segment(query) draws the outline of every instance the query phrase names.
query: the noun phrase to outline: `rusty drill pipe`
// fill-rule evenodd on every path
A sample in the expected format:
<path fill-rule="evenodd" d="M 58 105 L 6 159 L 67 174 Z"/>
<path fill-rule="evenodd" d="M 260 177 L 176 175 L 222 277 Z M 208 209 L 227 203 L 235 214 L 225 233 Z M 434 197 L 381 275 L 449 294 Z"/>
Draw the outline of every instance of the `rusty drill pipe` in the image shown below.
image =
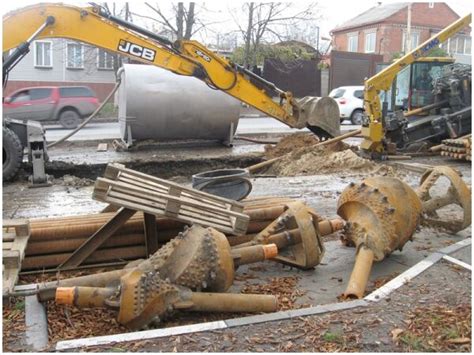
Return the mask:
<path fill-rule="evenodd" d="M 189 301 L 177 302 L 174 306 L 175 309 L 182 309 L 190 311 L 207 312 L 273 312 L 277 310 L 277 300 L 275 296 L 271 295 L 243 294 L 221 293 L 211 293 L 193 292 Z"/>
<path fill-rule="evenodd" d="M 264 221 L 273 220 L 283 213 L 285 209 L 284 205 L 278 205 L 280 206 L 276 206 L 267 208 L 260 208 L 256 209 L 244 210 L 244 213 L 248 215 L 249 216 L 251 221 Z"/>
<path fill-rule="evenodd" d="M 114 213 L 102 213 L 101 216 L 87 215 L 82 215 L 75 218 L 73 223 L 66 219 L 45 219 L 38 223 L 39 220 L 32 221 L 31 226 L 30 242 L 54 240 L 69 238 L 88 238 L 107 222 L 107 217 L 112 218 Z M 123 225 L 117 232 L 117 234 L 135 234 L 144 232 L 143 223 L 143 214 L 136 213 L 132 218 Z M 186 224 L 167 218 L 157 218 L 157 231 L 182 229 Z"/>
<path fill-rule="evenodd" d="M 278 255 L 278 247 L 274 244 L 268 244 L 266 245 L 258 245 L 250 246 L 232 250 L 232 256 L 234 260 L 234 267 L 237 267 L 241 265 L 249 264 L 258 262 L 274 258 Z"/>
<path fill-rule="evenodd" d="M 175 309 L 191 311 L 204 312 L 273 312 L 277 310 L 277 300 L 275 296 L 269 295 L 241 294 L 192 292 L 188 300 L 176 302 L 173 306 Z M 79 308 L 99 308 L 108 306 L 107 300 L 117 292 L 116 288 L 97 287 L 77 286 L 75 287 L 58 287 L 55 296 L 55 303 L 62 305 L 73 305 Z"/>
<path fill-rule="evenodd" d="M 196 293 L 186 288 L 174 285 L 160 278 L 157 272 L 143 272 L 136 269 L 120 277 L 120 287 L 108 288 L 86 287 L 77 287 L 57 288 L 55 300 L 60 304 L 73 305 L 80 307 L 101 307 L 118 308 L 118 322 L 131 329 L 138 330 L 152 323 L 157 324 L 165 316 L 175 309 L 206 312 L 269 312 L 277 310 L 277 300 L 275 296 L 267 295 L 254 295 L 250 294 L 238 295 L 223 293 Z"/>
<path fill-rule="evenodd" d="M 109 219 L 113 217 L 114 213 L 101 213 L 94 215 L 85 215 L 44 219 L 31 220 L 31 231 L 30 242 L 49 241 L 64 239 L 88 238 L 107 222 Z M 282 211 L 283 205 L 278 206 L 258 206 L 258 208 L 251 208 L 243 211 L 251 217 L 249 228 L 249 233 L 259 232 L 267 226 L 274 219 L 279 215 L 277 211 Z M 143 223 L 143 213 L 139 212 L 131 217 L 116 234 L 136 234 L 144 232 Z M 157 217 L 157 228 L 158 232 L 166 230 L 175 230 L 184 228 L 185 224 L 168 218 Z"/>
<path fill-rule="evenodd" d="M 113 296 L 118 291 L 114 288 L 98 287 L 89 287 L 82 286 L 78 287 L 57 287 L 55 294 L 55 303 L 63 305 L 74 305 L 80 308 L 92 308 L 105 307 L 107 299 Z"/>
<path fill-rule="evenodd" d="M 122 260 L 132 260 L 146 257 L 146 248 L 143 244 L 138 246 L 130 246 L 96 250 L 84 262 L 84 264 L 92 264 Z M 59 265 L 69 257 L 71 253 L 62 253 L 57 254 L 33 256 L 25 258 L 22 263 L 22 270 L 26 270 L 55 267 Z"/>
<path fill-rule="evenodd" d="M 279 250 L 288 246 L 297 244 L 301 242 L 301 235 L 299 229 L 291 229 L 293 230 L 288 230 L 268 236 L 267 239 L 268 243 L 275 243 Z M 344 228 L 344 221 L 341 219 L 329 219 L 318 222 L 318 229 L 321 236 L 329 235 Z M 234 237 L 228 238 L 231 243 L 230 243 L 235 249 L 250 246 L 256 244 L 255 237 L 252 238 L 251 235 L 247 235 L 233 241 Z"/>
<path fill-rule="evenodd" d="M 372 250 L 367 248 L 363 246 L 359 249 L 357 254 L 356 259 L 353 270 L 346 289 L 343 295 L 345 299 L 346 298 L 362 298 L 367 285 L 374 258 L 374 254 Z"/>
<path fill-rule="evenodd" d="M 75 239 L 70 239 L 58 240 L 53 243 L 49 241 L 43 242 L 36 242 L 28 243 L 25 252 L 26 257 L 49 254 L 73 252 L 84 243 L 85 238 L 77 238 Z M 143 234 L 128 234 L 124 235 L 114 235 L 103 244 L 99 249 L 99 250 L 108 248 L 139 245 L 144 245 L 145 239 Z"/>
<path fill-rule="evenodd" d="M 100 287 L 106 287 L 112 284 L 117 283 L 121 276 L 127 273 L 128 269 L 120 269 L 111 271 L 78 277 L 48 282 L 40 284 L 37 296 L 39 301 L 43 302 L 55 299 L 56 289 L 59 287 L 73 287 L 77 286 Z"/>

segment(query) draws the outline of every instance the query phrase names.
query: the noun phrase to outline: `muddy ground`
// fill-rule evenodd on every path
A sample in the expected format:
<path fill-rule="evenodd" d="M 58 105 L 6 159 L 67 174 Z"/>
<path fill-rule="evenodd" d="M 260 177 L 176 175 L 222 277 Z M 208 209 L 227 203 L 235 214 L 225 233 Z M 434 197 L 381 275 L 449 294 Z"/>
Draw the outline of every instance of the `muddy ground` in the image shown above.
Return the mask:
<path fill-rule="evenodd" d="M 46 188 L 29 189 L 25 180 L 3 185 L 3 218 L 49 217 L 99 212 L 106 205 L 91 199 L 94 180 L 103 173 L 108 162 L 121 162 L 130 168 L 178 182 L 188 186 L 194 173 L 220 168 L 245 167 L 262 161 L 263 145 L 239 142 L 229 149 L 214 145 L 198 146 L 194 145 L 162 146 L 145 146 L 135 152 L 96 152 L 96 144 L 68 144 L 51 152 L 47 172 L 54 176 L 54 185 Z M 403 327 L 403 317 L 410 317 L 405 311 L 421 305 L 435 306 L 429 302 L 417 302 L 417 288 L 411 290 L 409 285 L 397 292 L 399 300 L 390 305 L 391 314 L 384 312 L 384 301 L 361 313 L 346 311 L 339 314 L 237 328 L 223 332 L 178 337 L 137 344 L 124 344 L 114 347 L 95 349 L 105 351 L 143 350 L 148 351 L 332 351 L 338 350 L 349 351 L 427 351 L 429 345 L 410 345 L 411 335 L 407 335 L 407 343 L 390 341 L 390 328 Z M 336 235 L 326 239 L 326 253 L 322 262 L 315 270 L 302 271 L 269 262 L 256 266 L 246 266 L 239 268 L 232 292 L 261 292 L 271 290 L 275 282 L 291 282 L 292 286 L 280 291 L 279 296 L 291 299 L 291 308 L 338 302 L 338 296 L 343 292 L 352 268 L 354 249 L 341 246 Z M 337 169 L 326 173 L 303 176 L 276 177 L 273 173 L 260 173 L 260 177 L 252 177 L 253 189 L 251 196 L 283 196 L 304 200 L 322 216 L 336 217 L 337 197 L 350 182 L 357 182 L 376 171 Z M 407 244 L 402 253 L 397 251 L 382 263 L 375 264 L 370 280 L 368 291 L 372 290 L 418 262 L 432 252 L 470 236 L 470 228 L 454 236 L 427 228 L 422 228 L 415 235 L 414 242 Z M 436 265 L 449 274 L 446 280 L 451 286 L 442 288 L 429 286 L 434 299 L 455 296 L 454 300 L 445 304 L 448 312 L 456 312 L 456 306 L 470 305 L 470 294 L 463 287 L 470 284 L 470 275 L 459 269 L 451 276 L 451 265 Z M 414 162 L 435 165 L 443 164 L 452 166 L 461 171 L 466 182 L 471 183 L 471 164 L 433 157 L 415 158 Z M 60 339 L 124 332 L 122 328 L 111 318 L 109 325 L 99 334 L 90 331 L 50 334 L 51 346 Z M 178 322 L 168 322 L 162 326 L 179 325 L 232 317 L 228 315 L 198 315 L 182 317 Z M 389 166 L 396 174 L 414 188 L 419 185 L 420 174 Z M 21 303 L 14 301 L 9 312 L 3 317 L 11 317 L 18 328 L 11 331 L 21 333 Z M 256 339 L 264 336 L 267 328 L 275 334 L 286 330 L 284 337 L 266 342 Z M 5 350 L 25 350 L 23 341 L 9 338 Z M 437 274 L 430 272 L 423 276 L 428 285 Z M 468 351 L 464 343 L 459 347 L 441 348 L 447 350 Z M 311 334 L 302 332 L 303 327 L 316 327 Z M 455 217 L 458 211 L 453 209 L 444 212 Z M 64 321 L 64 328 L 69 324 L 62 310 Z M 352 337 L 346 329 L 357 330 Z M 358 320 L 353 324 L 340 319 Z M 370 326 L 358 327 L 357 322 Z M 402 305 L 409 299 L 408 308 Z M 470 253 L 465 261 L 470 264 Z M 381 319 L 372 324 L 373 319 Z"/>

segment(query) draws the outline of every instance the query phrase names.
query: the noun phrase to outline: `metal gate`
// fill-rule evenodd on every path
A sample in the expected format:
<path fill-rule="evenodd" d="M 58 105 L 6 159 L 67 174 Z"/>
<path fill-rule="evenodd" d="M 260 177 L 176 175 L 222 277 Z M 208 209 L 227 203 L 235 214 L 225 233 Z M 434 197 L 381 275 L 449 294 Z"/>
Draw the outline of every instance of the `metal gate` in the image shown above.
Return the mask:
<path fill-rule="evenodd" d="M 342 86 L 346 86 L 363 85 L 366 78 L 369 78 L 376 73 L 377 64 L 383 62 L 383 55 L 338 51 L 331 51 L 330 64 L 330 90 Z"/>
<path fill-rule="evenodd" d="M 274 83 L 278 87 L 283 90 L 292 92 L 295 97 L 314 96 L 321 96 L 321 73 L 318 67 L 319 60 L 305 60 L 299 59 L 288 62 L 284 62 L 276 58 L 268 58 L 264 60 L 263 77 L 267 80 Z"/>

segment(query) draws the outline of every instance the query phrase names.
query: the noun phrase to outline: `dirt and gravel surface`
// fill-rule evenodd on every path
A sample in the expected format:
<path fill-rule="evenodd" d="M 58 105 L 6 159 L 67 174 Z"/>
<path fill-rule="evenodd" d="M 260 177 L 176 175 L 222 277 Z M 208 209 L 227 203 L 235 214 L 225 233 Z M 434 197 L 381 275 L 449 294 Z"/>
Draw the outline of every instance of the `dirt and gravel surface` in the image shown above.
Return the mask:
<path fill-rule="evenodd" d="M 462 317 L 444 317 L 442 322 L 434 322 L 432 338 L 424 339 L 417 330 L 426 328 L 426 323 L 406 323 L 414 313 L 419 320 L 432 311 L 437 314 L 457 315 L 470 310 L 470 290 L 465 298 L 465 286 L 470 284 L 470 273 L 442 264 L 421 275 L 427 284 L 419 289 L 407 285 L 395 294 L 388 303 L 384 301 L 369 308 L 289 321 L 236 328 L 220 332 L 212 332 L 137 343 L 120 344 L 93 350 L 102 351 L 381 351 L 429 351 L 429 347 L 449 351 L 469 351 L 465 339 L 470 337 L 470 322 L 455 322 Z M 261 160 L 261 146 L 256 154 L 247 144 L 237 146 L 237 151 L 211 147 L 170 149 L 159 155 L 152 149 L 139 153 L 139 160 L 130 152 L 108 152 L 105 157 L 95 150 L 96 146 L 85 147 L 81 154 L 81 148 L 71 147 L 72 158 L 67 156 L 68 152 L 56 152 L 55 185 L 41 189 L 28 189 L 25 182 L 4 185 L 4 218 L 23 218 L 67 215 L 98 212 L 105 206 L 91 199 L 94 179 L 102 174 L 107 161 L 122 161 L 129 167 L 189 185 L 191 173 L 223 167 L 248 166 Z M 346 250 L 336 244 L 327 244 L 329 248 L 322 264 L 313 271 L 296 271 L 274 263 L 238 269 L 235 292 L 277 293 L 282 309 L 300 308 L 309 305 L 336 302 L 352 268 L 353 250 Z M 292 161 L 297 162 L 302 156 L 309 155 L 303 165 L 310 166 L 311 173 L 300 169 L 299 174 L 308 176 L 253 178 L 253 196 L 273 195 L 290 197 L 304 200 L 322 216 L 335 217 L 337 200 L 340 193 L 351 181 L 357 181 L 373 173 L 394 172 L 413 187 L 418 185 L 420 175 L 387 165 L 380 171 L 367 169 L 365 160 L 361 163 L 363 168 L 344 169 L 348 159 L 342 155 L 332 167 L 328 165 L 331 160 L 325 155 L 323 161 L 315 162 L 318 156 L 302 147 Z M 125 330 L 115 321 L 115 314 L 105 311 L 97 312 L 93 310 L 82 312 L 48 304 L 51 323 L 49 327 L 51 347 L 55 341 L 87 336 L 120 333 Z M 397 252 L 385 261 L 374 266 L 369 290 L 380 286 L 433 251 L 471 235 L 470 227 L 463 235 L 453 236 L 424 228 L 415 235 L 415 241 L 408 244 L 402 253 Z M 26 350 L 22 334 L 24 330 L 24 302 L 16 300 L 4 307 L 4 350 L 17 351 Z M 238 317 L 243 315 L 213 315 L 184 313 L 177 319 L 169 319 L 161 325 L 165 327 Z M 429 164 L 448 164 L 461 169 L 468 184 L 471 178 L 470 165 L 435 158 L 417 160 Z M 352 154 L 351 148 L 341 143 L 337 149 L 327 147 L 322 154 Z M 447 337 L 440 332 L 451 326 L 457 330 Z M 445 284 L 432 287 L 432 277 Z M 325 170 L 316 170 L 317 166 L 326 166 Z M 432 272 L 442 266 L 439 275 Z M 392 330 L 398 337 L 392 342 Z M 453 296 L 454 302 L 443 302 Z M 423 288 L 427 293 L 416 294 Z M 195 151 L 190 159 L 190 151 Z"/>
<path fill-rule="evenodd" d="M 471 273 L 450 263 L 442 261 L 384 299 L 369 306 L 315 316 L 300 317 L 289 320 L 263 323 L 226 329 L 139 341 L 76 349 L 76 351 L 115 352 L 134 352 L 140 351 L 157 352 L 340 352 L 471 352 Z"/>

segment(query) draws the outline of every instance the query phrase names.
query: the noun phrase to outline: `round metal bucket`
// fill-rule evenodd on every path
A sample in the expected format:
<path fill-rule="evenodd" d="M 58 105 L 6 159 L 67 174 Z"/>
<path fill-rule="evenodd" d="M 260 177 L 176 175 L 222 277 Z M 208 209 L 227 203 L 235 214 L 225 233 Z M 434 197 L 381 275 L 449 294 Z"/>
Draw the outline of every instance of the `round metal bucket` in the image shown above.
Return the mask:
<path fill-rule="evenodd" d="M 192 176 L 192 187 L 198 190 L 229 199 L 236 200 L 240 200 L 248 196 L 252 189 L 252 185 L 249 179 L 250 175 L 248 169 L 219 169 L 221 170 L 216 170 L 199 173 Z"/>

